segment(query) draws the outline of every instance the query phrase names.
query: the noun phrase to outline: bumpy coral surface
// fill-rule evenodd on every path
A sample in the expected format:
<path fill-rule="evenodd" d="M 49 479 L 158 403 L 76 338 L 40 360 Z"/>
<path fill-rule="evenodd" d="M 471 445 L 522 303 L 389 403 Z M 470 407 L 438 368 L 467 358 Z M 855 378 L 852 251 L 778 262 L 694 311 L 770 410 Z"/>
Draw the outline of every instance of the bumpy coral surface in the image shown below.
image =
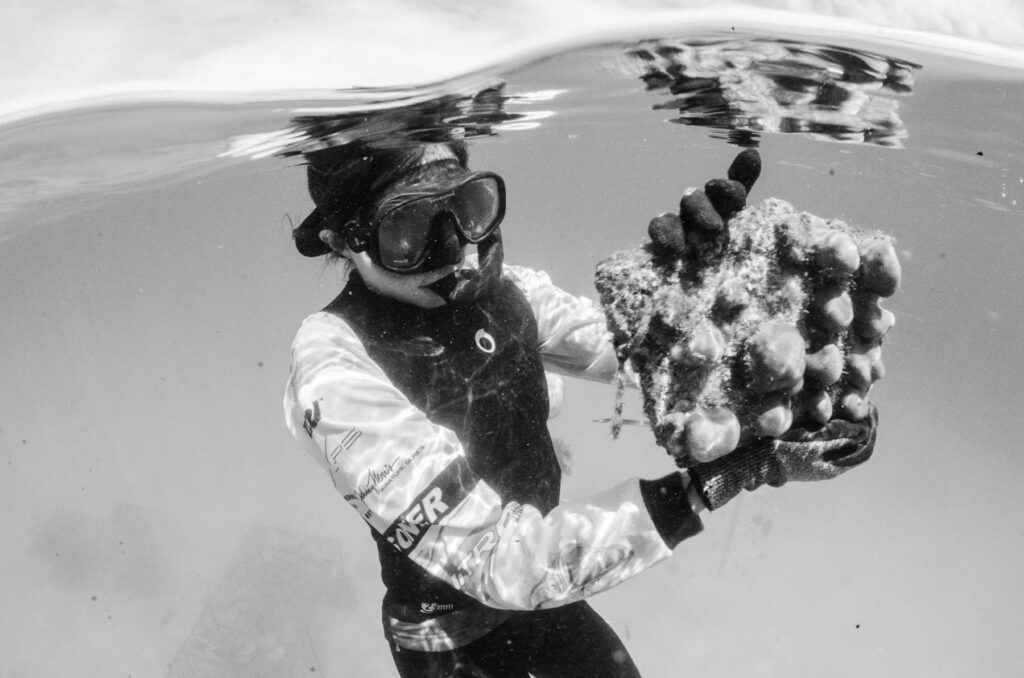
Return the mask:
<path fill-rule="evenodd" d="M 880 345 L 895 319 L 880 301 L 896 292 L 901 274 L 892 238 L 879 232 L 866 232 L 836 220 L 827 220 L 796 210 L 783 200 L 771 199 L 738 212 L 726 221 L 687 218 L 687 213 L 709 210 L 700 191 L 683 198 L 680 215 L 664 213 L 650 222 L 651 243 L 612 255 L 597 266 L 596 284 L 622 363 L 629 362 L 639 379 L 645 411 L 658 441 L 685 467 L 724 455 L 754 436 L 778 437 L 794 426 L 818 426 L 836 416 L 856 422 L 866 416 L 870 389 L 884 374 Z"/>

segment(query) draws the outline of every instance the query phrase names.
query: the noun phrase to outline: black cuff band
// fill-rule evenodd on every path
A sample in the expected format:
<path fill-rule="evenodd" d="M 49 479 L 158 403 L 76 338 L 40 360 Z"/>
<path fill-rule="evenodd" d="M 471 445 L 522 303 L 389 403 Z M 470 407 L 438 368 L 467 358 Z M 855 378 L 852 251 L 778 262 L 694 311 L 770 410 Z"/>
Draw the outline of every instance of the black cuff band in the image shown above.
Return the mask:
<path fill-rule="evenodd" d="M 663 541 L 672 548 L 685 539 L 695 535 L 703 530 L 703 523 L 692 508 L 687 497 L 682 475 L 676 472 L 656 480 L 640 480 L 640 489 L 647 509 Z"/>

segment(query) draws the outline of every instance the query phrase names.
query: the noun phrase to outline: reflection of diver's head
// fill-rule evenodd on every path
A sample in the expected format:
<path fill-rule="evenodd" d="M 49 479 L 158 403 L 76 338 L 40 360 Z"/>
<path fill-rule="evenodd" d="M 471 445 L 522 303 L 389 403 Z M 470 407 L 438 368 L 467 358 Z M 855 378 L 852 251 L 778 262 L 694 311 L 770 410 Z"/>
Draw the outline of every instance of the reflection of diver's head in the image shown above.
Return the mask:
<path fill-rule="evenodd" d="M 325 230 L 338 235 L 352 253 L 366 252 L 375 265 L 399 274 L 430 272 L 461 262 L 466 245 L 480 245 L 481 267 L 501 267 L 499 227 L 505 212 L 505 186 L 499 175 L 469 170 L 463 145 L 434 143 L 396 149 L 372 149 L 363 144 L 333 149 L 309 160 L 308 186 L 316 207 L 294 232 L 297 249 L 307 257 L 331 253 L 331 249 L 320 237 Z M 438 286 L 450 303 L 458 301 L 461 286 L 463 300 L 470 301 L 482 290 L 470 293 L 468 275 L 461 281 L 452 277 Z"/>

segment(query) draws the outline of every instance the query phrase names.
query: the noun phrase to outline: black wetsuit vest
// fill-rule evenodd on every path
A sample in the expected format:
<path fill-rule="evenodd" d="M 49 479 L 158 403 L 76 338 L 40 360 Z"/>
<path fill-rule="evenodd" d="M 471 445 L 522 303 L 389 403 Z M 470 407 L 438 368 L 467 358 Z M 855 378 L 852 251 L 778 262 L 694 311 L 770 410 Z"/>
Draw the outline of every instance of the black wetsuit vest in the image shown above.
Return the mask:
<path fill-rule="evenodd" d="M 538 347 L 537 324 L 527 299 L 511 280 L 501 279 L 493 291 L 470 307 L 443 307 L 426 311 L 370 292 L 355 274 L 343 291 L 325 310 L 343 318 L 361 339 L 369 354 L 393 382 L 430 420 L 455 432 L 465 449 L 471 470 L 498 492 L 504 504 L 512 501 L 532 505 L 545 514 L 559 503 L 560 470 L 546 425 L 549 407 L 545 375 Z M 375 533 L 388 601 L 413 607 L 425 602 L 462 607 L 480 604 L 427 572 Z"/>

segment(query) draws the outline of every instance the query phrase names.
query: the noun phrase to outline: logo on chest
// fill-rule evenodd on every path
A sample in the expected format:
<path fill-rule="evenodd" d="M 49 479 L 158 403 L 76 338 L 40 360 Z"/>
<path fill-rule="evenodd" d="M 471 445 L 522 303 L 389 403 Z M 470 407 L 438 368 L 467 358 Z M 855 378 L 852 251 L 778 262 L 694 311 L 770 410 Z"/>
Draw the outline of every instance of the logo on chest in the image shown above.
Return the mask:
<path fill-rule="evenodd" d="M 494 336 L 482 328 L 476 330 L 474 337 L 475 346 L 480 351 L 487 354 L 493 354 L 497 347 Z"/>

